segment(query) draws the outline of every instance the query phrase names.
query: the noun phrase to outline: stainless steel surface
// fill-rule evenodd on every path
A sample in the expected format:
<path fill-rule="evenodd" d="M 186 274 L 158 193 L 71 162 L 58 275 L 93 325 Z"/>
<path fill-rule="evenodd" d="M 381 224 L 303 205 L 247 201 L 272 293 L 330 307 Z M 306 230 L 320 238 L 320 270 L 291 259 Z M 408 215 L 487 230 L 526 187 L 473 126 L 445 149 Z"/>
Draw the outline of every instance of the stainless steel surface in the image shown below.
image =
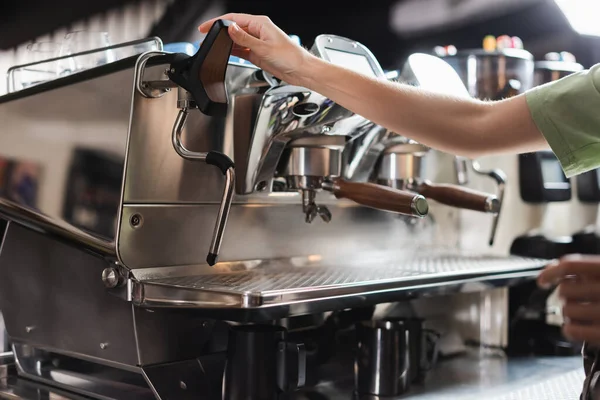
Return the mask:
<path fill-rule="evenodd" d="M 220 393 L 223 367 L 225 363 L 224 357 L 215 357 L 202 360 L 194 359 L 170 364 L 149 366 L 143 369 L 143 375 L 157 400 L 164 400 L 177 399 L 175 400 L 217 399 L 221 398 Z"/>
<path fill-rule="evenodd" d="M 2 312 L 0 310 L 0 354 L 1 354 L 10 350 L 9 348 L 8 337 L 5 326 L 4 319 L 2 315 Z"/>
<path fill-rule="evenodd" d="M 401 293 L 432 285 L 451 284 L 470 280 L 503 279 L 503 275 L 534 276 L 548 261 L 513 257 L 464 255 L 437 252 L 424 248 L 408 252 L 378 257 L 374 255 L 367 260 L 363 259 L 346 260 L 342 259 L 310 261 L 311 260 L 271 261 L 260 267 L 260 263 L 235 263 L 224 265 L 219 273 L 208 273 L 200 269 L 193 275 L 162 277 L 135 282 L 133 286 L 133 300 L 136 304 L 152 306 L 252 309 L 276 306 L 288 306 L 287 312 L 291 315 L 305 311 L 309 303 L 336 299 L 339 307 L 345 298 L 359 297 L 362 301 L 381 293 Z"/>
<path fill-rule="evenodd" d="M 326 204 L 335 223 L 307 224 L 302 217 L 302 206 L 299 194 L 273 193 L 260 203 L 234 204 L 231 209 L 227 229 L 221 250 L 220 261 L 225 262 L 260 259 L 265 260 L 284 257 L 317 255 L 323 257 L 331 257 L 339 253 L 360 254 L 397 248 L 399 237 L 408 248 L 427 235 L 427 231 L 420 238 L 410 236 L 407 225 L 392 214 L 356 206 L 350 202 L 337 201 L 330 193 L 317 193 L 314 201 L 321 206 Z M 122 225 L 119 252 L 123 265 L 136 269 L 151 267 L 162 267 L 174 265 L 192 265 L 203 262 L 206 248 L 210 245 L 212 231 L 198 227 L 213 225 L 218 211 L 218 205 L 151 205 L 138 204 L 124 206 L 122 220 L 127 221 L 136 213 L 144 217 L 144 225 L 136 230 L 127 225 Z M 335 237 L 335 246 L 330 245 Z"/>
<path fill-rule="evenodd" d="M 371 241 L 381 247 L 379 228 L 385 217 L 370 221 L 344 220 L 345 216 L 356 215 L 362 211 L 346 210 L 348 202 L 336 200 L 330 193 L 315 195 L 319 206 L 327 205 L 336 224 L 334 228 L 309 230 L 298 226 L 298 207 L 302 206 L 301 194 L 271 192 L 272 184 L 283 151 L 291 141 L 303 138 L 337 136 L 351 140 L 366 133 L 373 124 L 351 113 L 319 95 L 302 88 L 287 86 L 270 88 L 255 78 L 258 69 L 229 66 L 227 82 L 231 105 L 227 119 L 208 117 L 197 111 L 190 111 L 182 136 L 182 141 L 186 148 L 193 152 L 220 151 L 234 159 L 236 167 L 236 191 L 220 256 L 223 261 L 261 258 L 267 259 L 278 253 L 284 256 L 313 254 L 331 233 L 338 233 L 345 225 L 357 239 L 366 232 L 360 226 L 366 223 L 373 226 Z M 125 175 L 122 212 L 119 225 L 118 244 L 118 258 L 123 265 L 132 269 L 170 265 L 199 264 L 206 257 L 199 250 L 211 243 L 206 240 L 206 232 L 198 227 L 215 224 L 215 204 L 221 200 L 218 195 L 223 179 L 214 167 L 184 160 L 165 145 L 165 138 L 171 130 L 177 113 L 177 94 L 172 91 L 159 98 L 146 98 L 135 91 Z M 168 64 L 146 67 L 144 80 L 160 79 Z M 287 226 L 285 246 L 278 248 L 273 244 L 281 239 L 275 233 L 283 225 Z M 144 224 L 134 230 L 127 221 L 135 214 L 142 215 Z M 309 103 L 319 105 L 317 114 L 304 115 L 311 110 Z M 396 231 L 404 229 L 403 223 L 396 220 Z M 341 218 L 336 216 L 336 210 L 344 210 Z M 326 253 L 333 252 L 332 246 L 327 246 Z M 330 218 L 328 213 L 322 212 L 326 220 Z M 255 184 L 259 184 L 259 191 L 255 191 Z"/>
<path fill-rule="evenodd" d="M 121 275 L 117 269 L 112 267 L 107 267 L 102 272 L 102 280 L 106 288 L 111 289 L 115 288 L 123 283 L 125 279 Z"/>
<path fill-rule="evenodd" d="M 342 154 L 343 148 L 294 146 L 292 145 L 290 149 L 289 159 L 285 173 L 286 177 L 308 176 L 319 177 L 340 176 L 342 164 Z"/>
<path fill-rule="evenodd" d="M 18 378 L 13 376 L 5 380 L 0 380 L 0 399 L 11 400 L 45 400 L 49 399 L 56 400 L 89 400 L 89 397 L 85 397 L 66 391 L 54 388 L 40 383 Z"/>
<path fill-rule="evenodd" d="M 484 170 L 480 167 L 480 165 L 477 161 L 473 160 L 471 163 L 473 169 L 477 174 L 481 175 L 486 176 L 494 180 L 497 186 L 497 197 L 498 201 L 497 206 L 497 210 L 493 220 L 489 241 L 489 245 L 492 246 L 494 243 L 497 231 L 500 216 L 504 200 L 505 189 L 507 180 L 506 174 L 500 169 Z"/>
<path fill-rule="evenodd" d="M 457 183 L 460 185 L 465 185 L 469 183 L 468 174 L 468 161 L 466 158 L 457 156 L 454 160 L 457 179 Z"/>
<path fill-rule="evenodd" d="M 298 176 L 290 178 L 288 181 L 291 187 L 305 188 L 301 190 L 302 198 L 302 210 L 305 215 L 305 222 L 310 223 L 318 216 L 325 222 L 328 223 L 332 220 L 332 214 L 328 207 L 316 204 L 316 190 L 323 185 L 323 179 L 318 177 L 304 177 Z"/>
<path fill-rule="evenodd" d="M 408 392 L 402 396 L 387 399 L 446 400 L 579 400 L 584 376 L 581 357 L 549 357 L 514 359 L 481 357 L 476 350 L 455 358 L 441 361 L 429 374 L 425 384 L 412 386 Z M 349 399 L 374 400 L 379 398 L 371 396 L 353 397 L 354 384 L 350 368 L 343 371 L 337 370 L 331 373 L 333 379 L 324 381 L 315 387 L 304 390 L 294 395 L 293 400 L 307 400 L 317 398 L 332 400 L 345 400 Z"/>
<path fill-rule="evenodd" d="M 488 99 L 493 100 L 505 97 L 511 93 L 522 93 L 534 87 L 534 65 L 533 56 L 525 50 L 513 49 L 508 49 L 498 52 L 487 52 L 483 50 L 470 50 L 460 51 L 455 55 L 442 58 L 456 70 L 471 96 L 481 99 Z"/>
<path fill-rule="evenodd" d="M 354 114 L 328 99 L 316 93 L 300 87 L 290 86 L 282 86 L 269 89 L 264 95 L 257 118 L 247 162 L 247 174 L 244 180 L 245 184 L 242 193 L 249 193 L 255 190 L 257 184 L 265 182 L 269 188 L 276 173 L 281 156 L 288 143 L 296 139 L 318 135 L 338 135 L 352 138 L 363 134 L 367 128 L 374 124 Z M 309 108 L 319 110 L 307 115 L 298 110 L 303 107 Z"/>
<path fill-rule="evenodd" d="M 77 216 L 81 209 L 69 208 L 68 197 L 77 192 L 75 182 L 70 182 L 70 176 L 77 167 L 74 163 L 76 155 L 84 158 L 83 162 L 94 162 L 90 154 L 100 155 L 104 160 L 124 160 L 131 105 L 131 94 L 133 82 L 133 71 L 125 69 L 94 78 L 66 84 L 76 76 L 59 79 L 52 83 L 57 87 L 29 96 L 24 95 L 30 91 L 42 90 L 42 86 L 19 92 L 25 97 L 13 98 L 17 94 L 0 97 L 0 118 L 3 122 L 0 137 L 0 155 L 8 160 L 35 165 L 39 173 L 32 178 L 37 179 L 37 197 L 33 204 L 25 204 L 7 197 L 0 198 L 0 212 L 6 218 L 54 235 L 76 241 L 83 246 L 106 255 L 114 254 L 114 231 L 98 231 L 96 227 L 84 224 Z M 118 200 L 104 205 L 108 217 L 98 215 L 97 218 L 106 218 L 109 226 L 116 218 L 119 206 Z M 120 193 L 120 183 L 113 187 L 95 187 L 99 191 Z"/>
<path fill-rule="evenodd" d="M 66 398 L 78 398 L 82 395 L 86 398 L 103 399 L 124 399 L 145 400 L 156 399 L 146 385 L 139 368 L 133 368 L 129 371 L 122 370 L 75 359 L 58 354 L 46 352 L 27 346 L 16 345 L 15 350 L 19 377 L 41 384 L 49 385 L 52 389 L 63 393 Z"/>
<path fill-rule="evenodd" d="M 15 361 L 14 356 L 12 352 L 2 352 L 0 355 L 0 382 L 5 379 L 9 376 L 9 374 L 13 373 L 15 368 Z"/>
<path fill-rule="evenodd" d="M 115 265 L 103 259 L 85 251 L 51 239 L 38 233 L 11 223 L 8 228 L 0 257 L 0 304 L 11 340 L 15 343 L 32 344 L 41 348 L 67 354 L 123 369 L 129 369 L 144 365 L 175 361 L 200 355 L 213 330 L 213 321 L 194 315 L 163 310 L 148 310 L 135 307 L 130 303 L 106 290 L 101 279 L 102 270 Z"/>
<path fill-rule="evenodd" d="M 413 385 L 410 391 L 403 396 L 387 398 L 389 399 L 448 400 L 477 400 L 481 399 L 500 400 L 579 400 L 584 375 L 580 357 L 551 357 L 516 359 L 494 358 L 480 358 L 474 351 L 464 356 L 440 362 L 431 372 L 424 386 Z M 128 383 L 117 383 L 114 379 L 123 378 L 122 374 L 108 375 L 102 370 L 86 375 L 60 367 L 51 368 L 52 364 L 42 367 L 49 378 L 48 372 L 52 371 L 54 380 L 82 386 L 90 390 L 108 390 L 112 387 L 112 396 L 99 397 L 105 400 L 148 400 L 156 398 L 150 390 Z M 36 400 L 47 399 L 66 400 L 82 400 L 90 397 L 84 397 L 71 392 L 51 387 L 38 381 L 24 380 L 13 375 L 5 380 L 0 380 L 0 399 Z M 292 400 L 307 400 L 317 398 L 329 400 L 346 400 L 354 398 L 354 382 L 351 368 L 337 369 L 330 376 L 331 380 L 324 380 L 316 386 L 304 388 L 291 396 Z M 160 378 L 170 384 L 170 394 L 181 388 L 180 379 L 175 382 L 176 376 L 161 374 Z M 364 396 L 360 399 L 374 400 L 378 397 Z M 203 372 L 211 372 L 205 368 Z"/>
<path fill-rule="evenodd" d="M 356 351 L 355 368 L 355 375 L 356 389 L 359 394 L 373 395 L 386 397 L 399 396 L 408 390 L 410 378 L 410 333 L 408 327 L 399 321 L 371 321 L 362 323 L 357 326 L 358 343 Z"/>
<path fill-rule="evenodd" d="M 585 68 L 581 65 L 582 64 L 558 61 L 539 61 L 535 62 L 534 79 L 534 86 L 538 86 L 547 83 L 558 80 L 571 74 L 582 71 Z"/>
<path fill-rule="evenodd" d="M 112 55 L 112 61 L 117 61 L 124 58 L 131 57 L 146 52 L 162 51 L 163 45 L 162 40 L 158 37 L 154 37 L 125 42 L 97 49 L 92 49 L 74 54 L 43 60 L 27 64 L 14 66 L 7 70 L 8 93 L 23 89 L 23 85 L 19 85 L 19 74 L 24 74 L 35 75 L 34 71 L 53 71 L 51 80 L 66 76 L 61 70 L 67 65 L 72 66 L 78 64 L 78 61 L 95 54 L 103 53 L 109 51 Z M 49 80 L 43 80 L 34 84 L 39 84 Z M 66 70 L 67 74 L 71 74 L 71 70 Z"/>
<path fill-rule="evenodd" d="M 206 259 L 209 265 L 214 265 L 217 260 L 226 226 L 233 198 L 235 183 L 235 176 L 233 164 L 228 166 L 224 172 L 225 178 L 225 183 L 222 197 L 213 232 L 213 235 L 208 254 Z M 172 141 L 174 149 L 182 158 L 192 161 L 201 161 L 206 163 L 209 153 L 205 152 L 196 152 L 188 150 L 183 144 L 181 139 L 181 135 L 187 119 L 189 102 L 185 102 L 184 107 L 180 109 L 172 131 Z M 182 90 L 178 90 L 178 94 L 182 96 Z M 180 103 L 181 99 L 177 101 Z"/>
<path fill-rule="evenodd" d="M 429 149 L 419 144 L 405 143 L 407 144 L 399 144 L 391 146 L 385 149 L 382 156 L 377 173 L 377 181 L 389 182 L 391 181 L 402 182 L 402 184 L 395 186 L 403 186 L 403 184 L 409 184 L 415 181 L 419 181 L 426 171 L 424 167 L 425 161 L 424 157 L 427 155 Z"/>

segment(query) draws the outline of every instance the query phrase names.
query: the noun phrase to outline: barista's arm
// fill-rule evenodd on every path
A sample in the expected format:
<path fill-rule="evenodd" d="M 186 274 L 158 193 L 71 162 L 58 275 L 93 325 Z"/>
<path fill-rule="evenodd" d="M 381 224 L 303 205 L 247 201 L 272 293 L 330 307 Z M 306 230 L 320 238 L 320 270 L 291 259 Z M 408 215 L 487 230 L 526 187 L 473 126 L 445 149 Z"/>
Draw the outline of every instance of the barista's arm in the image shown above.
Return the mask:
<path fill-rule="evenodd" d="M 311 56 L 305 68 L 300 71 L 299 83 L 328 97 L 343 106 L 389 129 L 418 141 L 428 146 L 454 154 L 475 157 L 491 153 L 536 151 L 547 147 L 547 143 L 531 118 L 525 95 L 492 103 L 437 94 L 407 85 L 371 78 L 332 64 Z"/>
<path fill-rule="evenodd" d="M 290 40 L 287 35 L 266 17 L 243 14 L 228 14 L 218 18 L 233 20 L 236 24 L 231 26 L 229 32 L 236 45 L 233 53 L 248 60 L 270 73 L 291 84 L 300 85 L 316 91 L 354 112 L 393 131 L 400 133 L 431 147 L 451 153 L 473 157 L 491 153 L 534 151 L 548 146 L 533 122 L 524 96 L 493 103 L 451 97 L 432 93 L 405 85 L 371 78 L 332 64 L 313 56 Z M 214 19 L 203 23 L 198 29 L 203 32 L 208 31 Z"/>
<path fill-rule="evenodd" d="M 549 145 L 559 159 L 567 175 L 571 176 L 600 166 L 600 65 L 533 90 L 524 95 L 501 101 L 491 102 L 445 96 L 409 86 L 371 78 L 318 59 L 296 44 L 267 17 L 242 14 L 228 14 L 218 18 L 233 20 L 229 32 L 235 44 L 233 53 L 248 60 L 268 72 L 291 84 L 306 86 L 367 119 L 431 147 L 447 152 L 470 157 L 503 152 L 519 153 L 543 149 Z M 199 26 L 200 31 L 206 32 L 212 24 L 213 19 Z"/>

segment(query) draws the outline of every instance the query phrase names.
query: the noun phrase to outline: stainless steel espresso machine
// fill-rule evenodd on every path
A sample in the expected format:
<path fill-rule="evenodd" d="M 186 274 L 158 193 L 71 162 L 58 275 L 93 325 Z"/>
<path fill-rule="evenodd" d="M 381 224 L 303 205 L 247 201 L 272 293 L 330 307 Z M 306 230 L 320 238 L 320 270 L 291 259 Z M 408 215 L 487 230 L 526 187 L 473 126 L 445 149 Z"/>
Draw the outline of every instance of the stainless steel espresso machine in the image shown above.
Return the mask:
<path fill-rule="evenodd" d="M 0 364 L 0 398 L 189 399 L 309 399 L 330 376 L 341 382 L 336 387 L 347 399 L 352 393 L 395 396 L 405 393 L 420 371 L 422 340 L 419 322 L 373 320 L 375 305 L 441 293 L 448 294 L 509 285 L 534 277 L 545 261 L 521 257 L 463 253 L 423 239 L 415 245 L 413 226 L 429 213 L 428 195 L 452 205 L 495 213 L 499 205 L 496 196 L 459 187 L 433 194 L 431 183 L 416 181 L 402 187 L 371 179 L 378 172 L 356 173 L 370 155 L 362 144 L 367 136 L 384 148 L 382 163 L 391 163 L 395 155 L 417 146 L 308 89 L 282 83 L 255 67 L 228 62 L 232 43 L 227 33 L 228 21 L 216 21 L 195 56 L 152 51 L 47 82 L 0 97 L 0 155 L 36 165 L 37 198 L 30 204 L 18 197 L 0 196 L 0 213 L 8 222 L 0 254 L 0 306 L 13 349 Z M 325 59 L 385 80 L 376 58 L 361 44 L 339 36 L 323 35 L 316 39 L 312 52 Z M 395 360 L 384 365 L 366 349 L 381 348 L 383 337 L 395 346 L 385 353 Z M 341 357 L 342 373 L 331 374 L 327 362 Z M 358 376 L 347 381 L 339 377 L 352 376 L 355 364 Z"/>

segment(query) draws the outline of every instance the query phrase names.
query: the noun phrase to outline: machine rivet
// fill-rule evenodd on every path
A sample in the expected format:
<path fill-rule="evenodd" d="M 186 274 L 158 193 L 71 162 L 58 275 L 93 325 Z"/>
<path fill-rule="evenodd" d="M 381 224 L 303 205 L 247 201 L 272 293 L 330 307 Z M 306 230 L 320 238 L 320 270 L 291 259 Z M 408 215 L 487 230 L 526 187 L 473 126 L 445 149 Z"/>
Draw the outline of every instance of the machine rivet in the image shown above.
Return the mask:
<path fill-rule="evenodd" d="M 135 228 L 139 227 L 142 225 L 143 221 L 143 219 L 141 215 L 139 214 L 133 214 L 130 218 L 130 225 Z"/>
<path fill-rule="evenodd" d="M 35 327 L 33 326 L 29 326 L 25 327 L 26 334 L 27 333 L 31 333 L 34 329 L 35 331 Z"/>
<path fill-rule="evenodd" d="M 105 268 L 102 273 L 102 280 L 106 288 L 112 288 L 110 289 L 117 287 L 119 283 L 119 274 L 117 270 L 115 268 L 109 267 L 110 268 Z"/>
<path fill-rule="evenodd" d="M 331 127 L 326 125 L 322 127 L 321 132 L 322 134 L 327 133 L 331 131 Z"/>
<path fill-rule="evenodd" d="M 103 351 L 104 350 L 110 345 L 107 343 L 100 343 L 100 347 Z"/>
<path fill-rule="evenodd" d="M 180 387 L 182 390 L 186 390 L 187 388 L 187 386 L 185 382 L 184 381 L 180 381 Z"/>
<path fill-rule="evenodd" d="M 170 73 L 174 73 L 175 71 L 174 67 L 173 69 L 172 67 L 170 70 Z"/>

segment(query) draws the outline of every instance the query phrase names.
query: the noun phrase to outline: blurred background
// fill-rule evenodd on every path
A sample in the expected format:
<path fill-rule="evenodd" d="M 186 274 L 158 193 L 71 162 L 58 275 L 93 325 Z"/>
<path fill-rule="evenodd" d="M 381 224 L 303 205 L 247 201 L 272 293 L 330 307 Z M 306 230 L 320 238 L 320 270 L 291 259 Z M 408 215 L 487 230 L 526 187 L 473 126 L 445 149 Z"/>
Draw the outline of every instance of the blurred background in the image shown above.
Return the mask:
<path fill-rule="evenodd" d="M 58 43 L 67 33 L 81 31 L 108 32 L 112 44 L 153 36 L 159 36 L 164 43 L 197 41 L 201 38 L 195 27 L 205 19 L 227 12 L 243 12 L 267 15 L 287 33 L 298 35 L 304 45 L 310 46 L 315 36 L 322 33 L 328 33 L 351 37 L 370 48 L 386 70 L 397 69 L 408 54 L 418 51 L 432 52 L 433 47 L 453 45 L 458 48 L 480 48 L 485 35 L 501 35 L 518 36 L 523 40 L 525 48 L 541 60 L 549 51 L 567 51 L 575 55 L 578 61 L 586 67 L 600 61 L 600 29 L 596 19 L 600 12 L 600 3 L 596 0 L 382 0 L 363 2 L 305 0 L 301 2 L 293 2 L 258 0 L 147 0 L 143 1 L 109 0 L 90 2 L 71 0 L 27 0 L 2 2 L 0 6 L 0 70 L 5 71 L 11 66 L 32 62 L 32 51 L 40 51 L 39 46 L 32 48 L 32 43 Z M 6 82 L 0 79 L 0 93 L 6 93 Z"/>

